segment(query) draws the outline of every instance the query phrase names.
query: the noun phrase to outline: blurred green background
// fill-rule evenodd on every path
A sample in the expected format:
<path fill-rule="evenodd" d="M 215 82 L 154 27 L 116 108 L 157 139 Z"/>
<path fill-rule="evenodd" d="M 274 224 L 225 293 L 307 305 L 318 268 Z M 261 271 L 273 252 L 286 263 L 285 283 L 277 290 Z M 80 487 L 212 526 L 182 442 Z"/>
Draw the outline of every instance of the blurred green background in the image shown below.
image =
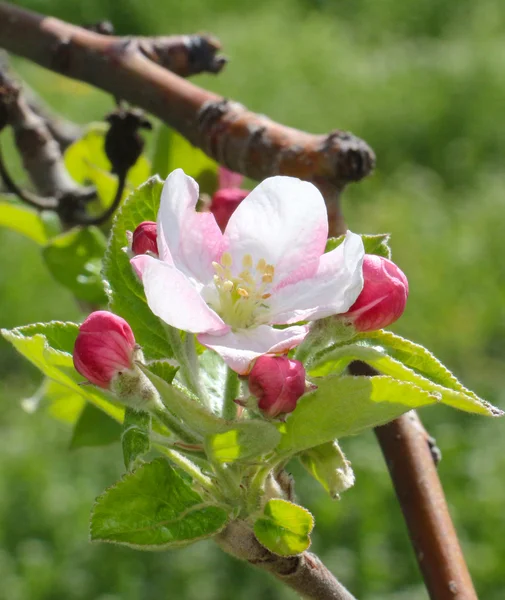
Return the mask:
<path fill-rule="evenodd" d="M 363 232 L 392 232 L 394 260 L 406 271 L 412 288 L 407 311 L 394 330 L 426 345 L 481 396 L 504 408 L 503 361 L 505 346 L 505 262 L 502 249 L 505 226 L 505 4 L 500 0 L 403 0 L 258 0 L 254 3 L 231 0 L 26 0 L 18 4 L 82 24 L 110 18 L 120 33 L 156 34 L 210 31 L 219 37 L 231 62 L 220 76 L 197 76 L 194 81 L 288 125 L 320 133 L 336 128 L 351 130 L 369 142 L 379 156 L 376 173 L 367 180 L 349 188 L 345 195 L 345 210 L 351 230 Z M 88 514 L 94 498 L 122 472 L 121 448 L 68 451 L 70 429 L 41 413 L 26 415 L 18 401 L 34 393 L 40 375 L 0 340 L 0 600 L 197 600 L 289 599 L 295 596 L 265 575 L 228 558 L 210 543 L 202 543 L 177 552 L 154 554 L 88 543 Z M 427 600 L 386 469 L 372 433 L 345 441 L 344 447 L 356 470 L 357 484 L 338 502 L 331 502 L 315 484 L 301 477 L 297 489 L 301 500 L 314 512 L 317 521 L 313 548 L 360 600 Z M 465 415 L 438 406 L 421 414 L 443 452 L 440 473 L 480 598 L 502 600 L 505 596 L 505 441 L 503 422 Z M 74 301 L 46 273 L 35 245 L 15 234 L 0 229 L 0 326 L 8 327 L 50 319 L 80 319 Z M 54 107 L 79 123 L 100 119 L 112 106 L 112 99 L 83 85 L 53 75 L 25 62 L 15 61 L 18 72 Z"/>

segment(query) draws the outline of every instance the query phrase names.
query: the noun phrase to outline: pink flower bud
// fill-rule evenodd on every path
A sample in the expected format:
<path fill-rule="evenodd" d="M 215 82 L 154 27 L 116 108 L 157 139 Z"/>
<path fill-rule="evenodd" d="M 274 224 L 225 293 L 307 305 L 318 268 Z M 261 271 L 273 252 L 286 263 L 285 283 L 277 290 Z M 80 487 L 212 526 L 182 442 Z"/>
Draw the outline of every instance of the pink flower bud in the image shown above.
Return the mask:
<path fill-rule="evenodd" d="M 232 214 L 245 197 L 248 195 L 249 191 L 236 188 L 219 189 L 213 196 L 209 210 L 214 216 L 218 225 L 223 232 Z"/>
<path fill-rule="evenodd" d="M 263 355 L 257 359 L 249 375 L 249 388 L 251 393 L 259 399 L 258 407 L 266 416 L 273 417 L 291 412 L 296 408 L 297 400 L 306 392 L 305 371 L 304 366 L 300 361 L 288 359 L 284 356 L 273 356 Z"/>
<path fill-rule="evenodd" d="M 244 177 L 240 174 L 230 170 L 225 167 L 220 166 L 218 172 L 218 189 L 239 188 L 242 184 Z"/>
<path fill-rule="evenodd" d="M 364 287 L 357 299 L 350 309 L 340 317 L 351 322 L 357 331 L 362 332 L 374 331 L 388 326 L 397 320 L 404 312 L 409 291 L 407 278 L 397 265 L 385 258 L 380 256 L 367 254 L 364 258 L 363 267 Z"/>
<path fill-rule="evenodd" d="M 146 254 L 149 251 L 158 257 L 157 236 L 157 227 L 156 222 L 146 221 L 138 225 L 133 234 L 132 241 L 132 251 L 134 255 Z"/>
<path fill-rule="evenodd" d="M 128 323 L 122 318 L 107 311 L 96 311 L 91 314 L 80 327 L 74 348 L 73 360 L 76 370 L 90 382 L 102 388 L 108 388 L 114 376 L 121 370 L 130 370 L 133 366 L 133 356 L 136 345 L 133 333 Z"/>

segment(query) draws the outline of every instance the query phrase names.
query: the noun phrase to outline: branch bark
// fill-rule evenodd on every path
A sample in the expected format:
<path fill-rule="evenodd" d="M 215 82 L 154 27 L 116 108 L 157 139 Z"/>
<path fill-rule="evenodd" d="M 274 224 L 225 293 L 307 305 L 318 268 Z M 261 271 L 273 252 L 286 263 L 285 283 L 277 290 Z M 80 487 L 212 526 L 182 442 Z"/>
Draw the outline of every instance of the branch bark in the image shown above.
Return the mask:
<path fill-rule="evenodd" d="M 375 432 L 385 458 L 392 480 L 408 529 L 418 563 L 431 599 L 436 600 L 477 600 L 477 596 L 452 522 L 432 451 L 433 441 L 423 426 L 416 412 L 412 411 L 386 425 L 376 428 Z M 364 362 L 354 361 L 349 368 L 352 375 L 373 376 L 379 373 Z"/>
<path fill-rule="evenodd" d="M 346 183 L 359 180 L 372 171 L 375 159 L 373 152 L 366 143 L 351 134 L 337 130 L 327 135 L 313 135 L 275 123 L 266 117 L 251 112 L 241 105 L 200 88 L 182 79 L 148 57 L 138 44 L 125 43 L 124 39 L 105 36 L 73 26 L 54 18 L 44 17 L 0 1 L 0 46 L 54 71 L 86 82 L 140 107 L 157 116 L 215 159 L 233 170 L 258 180 L 277 174 L 291 175 L 313 182 L 320 187 L 325 195 L 337 199 L 339 193 Z"/>
<path fill-rule="evenodd" d="M 239 559 L 243 560 L 272 574 L 286 585 L 294 590 L 306 600 L 355 600 L 354 596 L 344 587 L 314 554 L 306 552 L 300 555 L 289 557 L 281 557 L 269 551 L 259 543 L 251 530 L 244 521 L 234 521 L 215 539 L 223 550 Z"/>

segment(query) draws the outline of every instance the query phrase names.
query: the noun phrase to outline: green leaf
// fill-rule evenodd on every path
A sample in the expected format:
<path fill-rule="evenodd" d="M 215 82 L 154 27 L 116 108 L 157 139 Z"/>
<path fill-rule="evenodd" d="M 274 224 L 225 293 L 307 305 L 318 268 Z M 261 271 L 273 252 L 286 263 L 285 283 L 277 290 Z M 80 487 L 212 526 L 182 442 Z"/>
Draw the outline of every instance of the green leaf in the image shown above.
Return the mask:
<path fill-rule="evenodd" d="M 139 364 L 138 366 L 148 378 L 157 390 L 161 397 L 163 402 L 170 412 L 176 416 L 182 421 L 188 424 L 191 429 L 204 436 L 211 434 L 219 433 L 226 430 L 230 424 L 225 420 L 211 413 L 194 398 L 189 396 L 176 385 L 171 385 L 163 379 L 150 370 L 150 365 L 147 366 Z"/>
<path fill-rule="evenodd" d="M 125 467 L 131 471 L 136 464 L 137 459 L 150 451 L 151 414 L 143 411 L 137 411 L 128 407 L 125 410 L 125 414 L 121 438 Z"/>
<path fill-rule="evenodd" d="M 200 376 L 202 386 L 205 388 L 210 404 L 211 410 L 216 414 L 222 414 L 223 401 L 227 374 L 227 369 L 226 365 L 220 356 L 215 352 L 210 350 L 206 350 L 199 356 Z"/>
<path fill-rule="evenodd" d="M 373 254 L 385 257 L 390 260 L 391 256 L 391 250 L 389 244 L 390 234 L 361 234 L 365 252 L 367 254 Z M 333 250 L 343 243 L 346 235 L 342 235 L 334 238 L 329 238 L 326 245 L 325 252 L 329 252 Z"/>
<path fill-rule="evenodd" d="M 339 446 L 336 440 L 310 449 L 303 452 L 299 455 L 300 462 L 306 469 L 323 487 L 330 495 L 334 499 L 338 499 L 341 492 L 345 491 L 354 485 L 355 477 L 350 463 L 346 458 Z"/>
<path fill-rule="evenodd" d="M 106 123 L 92 123 L 88 127 L 84 135 L 67 149 L 64 156 L 65 164 L 71 176 L 78 182 L 82 184 L 91 183 L 97 188 L 97 192 L 102 202 L 102 208 L 107 208 L 115 196 L 118 178 L 110 173 L 111 165 L 105 153 L 105 137 L 108 127 Z M 145 156 L 141 155 L 134 166 L 128 171 L 126 194 L 133 189 L 148 179 L 151 169 L 149 162 Z"/>
<path fill-rule="evenodd" d="M 178 367 L 173 365 L 169 362 L 165 360 L 156 360 L 154 361 L 150 361 L 147 366 L 150 372 L 156 375 L 167 383 L 172 384 L 174 378 L 178 370 Z"/>
<path fill-rule="evenodd" d="M 277 425 L 283 435 L 278 448 L 281 452 L 293 453 L 323 444 L 345 436 L 353 435 L 370 428 L 387 423 L 409 410 L 439 402 L 439 395 L 421 389 L 412 383 L 401 382 L 387 376 L 366 377 L 333 376 L 314 380 L 318 387 L 301 398 L 295 410 L 287 419 L 285 423 Z"/>
<path fill-rule="evenodd" d="M 102 264 L 102 260 L 106 247 L 106 239 L 103 233 L 95 226 L 84 228 L 75 228 L 52 239 L 42 250 L 42 255 L 49 270 L 55 279 L 61 284 L 70 289 L 77 298 L 93 304 L 104 305 L 107 300 L 100 272 Z"/>
<path fill-rule="evenodd" d="M 173 353 L 161 323 L 148 307 L 142 285 L 131 267 L 127 253 L 123 249 L 127 246 L 126 231 L 133 231 L 141 221 L 156 221 L 163 184 L 159 178 L 153 177 L 129 196 L 115 218 L 104 259 L 103 277 L 109 282 L 108 294 L 110 310 L 125 319 L 130 325 L 147 359 L 163 359 L 172 357 Z"/>
<path fill-rule="evenodd" d="M 67 387 L 56 382 L 46 377 L 32 397 L 22 400 L 22 406 L 25 411 L 29 413 L 33 413 L 43 406 L 52 417 L 63 422 L 73 425 L 77 422 L 84 408 L 86 401 L 83 396 L 72 391 Z"/>
<path fill-rule="evenodd" d="M 44 245 L 48 240 L 45 226 L 43 221 L 38 213 L 32 209 L 23 206 L 19 206 L 13 203 L 0 201 L 0 227 L 5 227 L 23 235 L 40 245 Z"/>
<path fill-rule="evenodd" d="M 259 542 L 276 554 L 283 556 L 290 556 L 302 553 L 310 547 L 310 534 L 314 526 L 314 520 L 310 512 L 300 506 L 281 499 L 272 499 L 265 505 L 264 516 L 258 519 L 254 525 L 254 532 Z"/>
<path fill-rule="evenodd" d="M 169 173 L 178 168 L 182 168 L 186 174 L 194 178 L 199 184 L 201 193 L 213 194 L 217 187 L 217 174 L 219 165 L 201 150 L 193 145 L 179 134 L 165 125 L 161 125 L 158 132 L 153 162 L 153 173 L 165 179 Z"/>
<path fill-rule="evenodd" d="M 367 345 L 363 343 L 345 345 L 321 352 L 308 369 L 309 376 L 318 376 L 332 375 L 340 374 L 354 360 L 361 360 L 372 366 L 384 375 L 390 376 L 400 381 L 412 383 L 422 389 L 438 395 L 440 402 L 464 411 L 490 416 L 499 416 L 500 411 L 485 401 L 479 398 L 461 386 L 457 380 L 448 379 L 448 384 L 459 385 L 461 389 L 456 389 L 438 384 L 427 378 L 388 355 L 383 347 Z"/>
<path fill-rule="evenodd" d="M 229 520 L 228 512 L 223 506 L 203 500 L 165 459 L 159 458 L 140 467 L 126 476 L 97 499 L 91 518 L 91 540 L 110 542 L 145 550 L 163 550 L 185 545 L 213 536 L 223 529 Z"/>
<path fill-rule="evenodd" d="M 71 396 L 77 394 L 92 403 L 118 422 L 123 422 L 124 408 L 116 403 L 112 396 L 104 390 L 91 385 L 79 385 L 84 382 L 82 376 L 74 369 L 72 355 L 73 348 L 78 331 L 78 325 L 73 323 L 65 323 L 54 321 L 49 323 L 39 323 L 9 330 L 2 329 L 1 333 L 13 346 L 46 376 L 61 386 L 68 389 Z"/>
<path fill-rule="evenodd" d="M 280 440 L 280 434 L 274 425 L 265 421 L 250 420 L 238 423 L 230 426 L 220 433 L 207 436 L 205 443 L 206 452 L 211 459 L 220 462 L 246 461 L 253 459 L 258 460 L 261 456 L 270 452 L 276 447 Z"/>
<path fill-rule="evenodd" d="M 104 446 L 119 441 L 121 434 L 121 428 L 119 424 L 101 410 L 90 403 L 86 403 L 75 426 L 72 439 L 70 445 L 71 450 L 81 447 L 87 447 Z"/>

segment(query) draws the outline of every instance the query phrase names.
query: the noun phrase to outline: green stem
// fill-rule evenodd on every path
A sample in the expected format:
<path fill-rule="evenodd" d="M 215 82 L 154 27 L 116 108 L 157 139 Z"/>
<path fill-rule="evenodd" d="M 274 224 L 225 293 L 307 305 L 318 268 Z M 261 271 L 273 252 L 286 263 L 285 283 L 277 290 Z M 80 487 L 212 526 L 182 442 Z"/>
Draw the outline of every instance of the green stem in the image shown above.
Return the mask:
<path fill-rule="evenodd" d="M 239 482 L 235 476 L 231 472 L 229 467 L 217 462 L 213 462 L 212 465 L 220 484 L 223 489 L 223 492 L 228 502 L 230 502 L 236 505 L 241 502 L 241 490 Z"/>
<path fill-rule="evenodd" d="M 190 460 L 175 450 L 167 448 L 162 448 L 163 453 L 175 464 L 187 473 L 207 491 L 215 497 L 217 490 L 211 479 L 202 473 L 200 469 Z"/>
<path fill-rule="evenodd" d="M 237 406 L 234 401 L 237 397 L 239 393 L 240 383 L 237 373 L 228 367 L 227 368 L 227 372 L 224 393 L 222 415 L 224 419 L 229 420 L 237 419 Z"/>
<path fill-rule="evenodd" d="M 151 411 L 154 416 L 172 432 L 176 434 L 183 441 L 190 444 L 197 444 L 201 443 L 201 439 L 196 436 L 189 428 L 174 416 L 163 405 L 155 408 Z"/>

